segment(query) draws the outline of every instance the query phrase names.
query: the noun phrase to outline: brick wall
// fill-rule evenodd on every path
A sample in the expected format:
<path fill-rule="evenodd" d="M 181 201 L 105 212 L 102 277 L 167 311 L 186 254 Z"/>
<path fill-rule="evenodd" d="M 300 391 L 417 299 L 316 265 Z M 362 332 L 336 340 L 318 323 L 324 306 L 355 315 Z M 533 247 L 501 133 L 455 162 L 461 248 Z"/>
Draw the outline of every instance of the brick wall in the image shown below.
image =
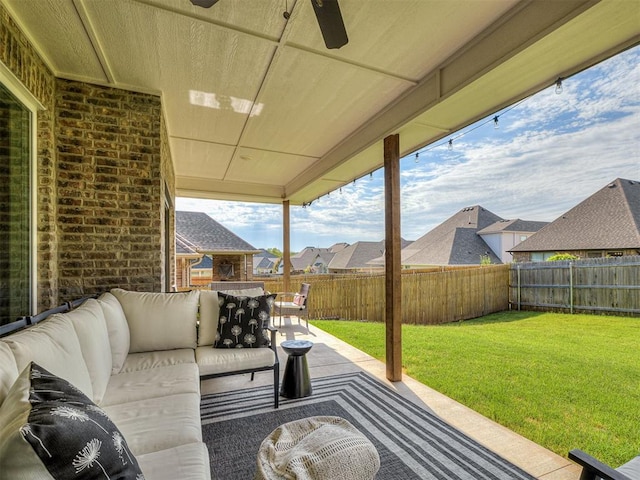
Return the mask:
<path fill-rule="evenodd" d="M 0 3 L 0 59 L 43 106 L 37 117 L 37 246 L 38 312 L 78 296 L 100 292 L 116 286 L 133 290 L 162 291 L 166 274 L 173 279 L 174 240 L 173 200 L 175 193 L 174 174 L 159 97 L 55 78 Z M 171 206 L 165 228 L 164 197 L 169 199 Z"/>
<path fill-rule="evenodd" d="M 163 184 L 161 176 L 161 106 L 159 97 L 59 79 L 57 83 L 56 96 L 57 183 L 59 282 L 60 299 L 65 300 L 103 291 L 106 287 L 117 286 L 130 290 L 157 291 L 162 290 L 162 226 Z"/>

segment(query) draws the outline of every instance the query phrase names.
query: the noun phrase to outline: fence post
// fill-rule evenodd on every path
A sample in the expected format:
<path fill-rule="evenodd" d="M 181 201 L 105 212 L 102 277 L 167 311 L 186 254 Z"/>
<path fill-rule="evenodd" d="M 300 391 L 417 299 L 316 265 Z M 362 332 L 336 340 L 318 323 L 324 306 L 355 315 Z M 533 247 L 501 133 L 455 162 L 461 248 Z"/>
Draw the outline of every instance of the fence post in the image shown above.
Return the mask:
<path fill-rule="evenodd" d="M 569 293 L 570 297 L 570 313 L 573 314 L 574 312 L 574 290 L 573 269 L 573 263 L 571 260 L 569 263 L 569 275 L 570 289 Z"/>
<path fill-rule="evenodd" d="M 520 265 L 517 265 L 517 299 L 518 311 L 522 310 L 521 309 L 521 278 Z"/>

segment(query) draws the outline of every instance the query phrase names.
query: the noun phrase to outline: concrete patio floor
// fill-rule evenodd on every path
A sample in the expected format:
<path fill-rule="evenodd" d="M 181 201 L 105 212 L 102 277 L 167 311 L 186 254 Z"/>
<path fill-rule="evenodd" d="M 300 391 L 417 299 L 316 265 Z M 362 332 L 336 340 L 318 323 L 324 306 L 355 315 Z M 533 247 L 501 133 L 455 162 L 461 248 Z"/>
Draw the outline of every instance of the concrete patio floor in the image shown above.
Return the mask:
<path fill-rule="evenodd" d="M 537 478 L 545 480 L 578 480 L 582 469 L 569 460 L 546 449 L 419 382 L 404 374 L 403 381 L 393 383 L 386 380 L 386 367 L 384 363 L 323 331 L 310 325 L 308 332 L 303 323 L 299 325 L 296 318 L 283 318 L 282 328 L 276 318 L 276 325 L 279 329 L 277 337 L 279 343 L 285 340 L 309 340 L 315 344 L 307 356 L 311 377 L 316 378 L 344 373 L 364 371 L 375 377 L 403 396 L 433 412 L 453 426 Z M 272 384 L 272 372 L 256 373 L 253 383 L 249 374 L 208 380 L 202 382 L 202 395 L 212 393 Z M 287 356 L 279 347 L 279 356 L 282 376 Z"/>

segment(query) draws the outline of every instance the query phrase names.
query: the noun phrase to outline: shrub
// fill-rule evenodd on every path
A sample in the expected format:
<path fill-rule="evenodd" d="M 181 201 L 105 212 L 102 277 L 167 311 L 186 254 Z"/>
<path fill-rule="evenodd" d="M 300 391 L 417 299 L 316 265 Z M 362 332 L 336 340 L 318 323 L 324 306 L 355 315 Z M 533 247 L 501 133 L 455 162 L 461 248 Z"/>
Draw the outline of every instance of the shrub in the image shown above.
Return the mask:
<path fill-rule="evenodd" d="M 580 257 L 572 254 L 566 253 L 557 253 L 549 258 L 545 261 L 565 261 L 576 260 L 580 259 Z"/>

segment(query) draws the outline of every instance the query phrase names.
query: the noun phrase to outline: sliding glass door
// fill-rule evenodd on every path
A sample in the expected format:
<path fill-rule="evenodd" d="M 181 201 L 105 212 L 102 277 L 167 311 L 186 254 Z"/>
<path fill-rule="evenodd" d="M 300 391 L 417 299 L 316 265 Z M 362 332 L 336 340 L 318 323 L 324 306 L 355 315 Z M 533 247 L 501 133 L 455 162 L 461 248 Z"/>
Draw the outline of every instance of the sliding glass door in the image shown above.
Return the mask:
<path fill-rule="evenodd" d="M 8 323 L 19 317 L 30 313 L 31 285 L 31 207 L 30 203 L 31 153 L 31 120 L 32 114 L 10 91 L 0 84 L 0 324 Z"/>

